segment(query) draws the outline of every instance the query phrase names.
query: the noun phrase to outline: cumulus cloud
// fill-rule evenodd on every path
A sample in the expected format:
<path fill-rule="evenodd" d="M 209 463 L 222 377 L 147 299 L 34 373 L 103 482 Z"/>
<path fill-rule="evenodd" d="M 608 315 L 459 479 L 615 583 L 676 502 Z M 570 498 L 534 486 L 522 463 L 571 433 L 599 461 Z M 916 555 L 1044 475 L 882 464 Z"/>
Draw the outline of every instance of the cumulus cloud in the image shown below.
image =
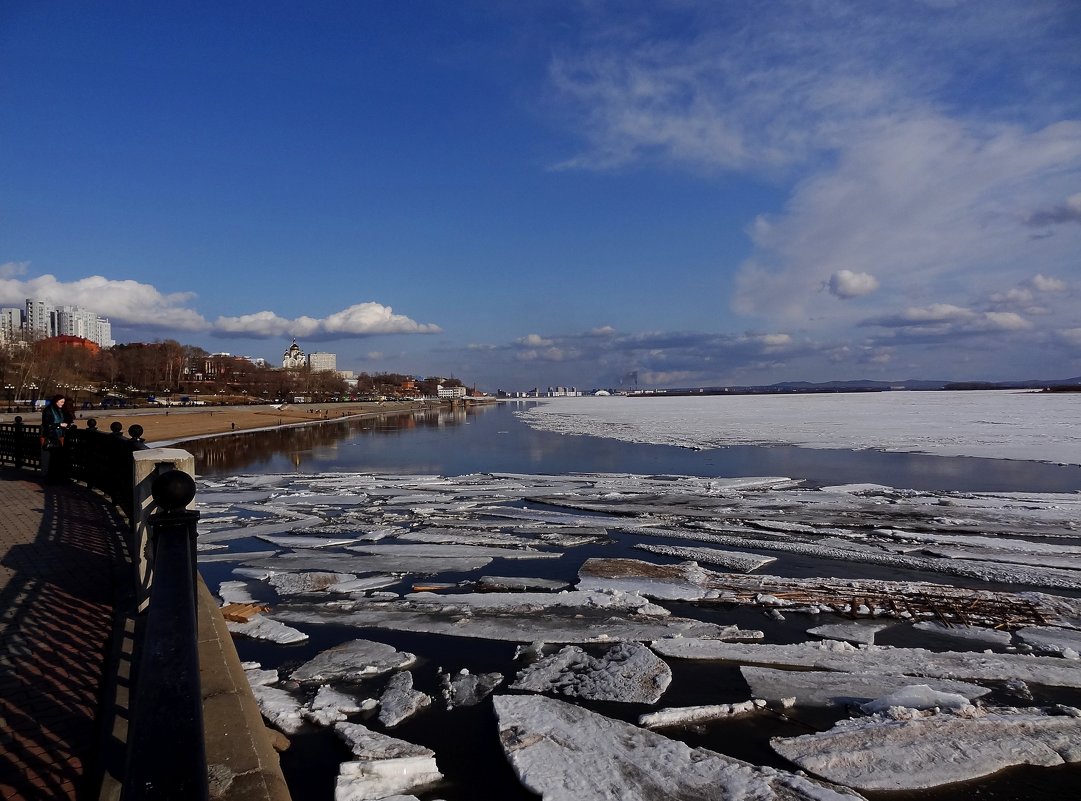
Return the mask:
<path fill-rule="evenodd" d="M 281 336 L 296 336 L 311 340 L 324 340 L 394 334 L 423 334 L 440 333 L 442 329 L 438 325 L 418 323 L 406 316 L 394 313 L 392 308 L 375 302 L 367 302 L 354 305 L 323 318 L 303 316 L 292 319 L 284 318 L 271 311 L 264 311 L 233 317 L 220 317 L 214 322 L 213 333 L 220 335 L 245 336 L 260 338 Z"/>
<path fill-rule="evenodd" d="M 23 280 L 13 276 L 26 273 L 25 264 L 8 263 L 0 277 L 0 304 L 22 306 L 27 298 L 43 299 L 54 305 L 74 305 L 83 306 L 108 319 L 115 325 L 162 330 L 170 329 L 190 332 L 206 330 L 209 324 L 200 314 L 186 305 L 196 296 L 192 293 L 162 293 L 153 286 L 131 280 L 114 280 L 99 276 L 92 276 L 69 282 L 62 281 L 49 274 Z"/>
<path fill-rule="evenodd" d="M 830 293 L 841 299 L 848 299 L 867 295 L 878 289 L 880 282 L 872 275 L 864 272 L 856 273 L 846 269 L 835 272 L 829 279 L 828 286 Z"/>
<path fill-rule="evenodd" d="M 1081 350 L 1081 327 L 1076 328 L 1064 329 L 1057 332 L 1060 339 L 1069 346 L 1076 349 Z"/>

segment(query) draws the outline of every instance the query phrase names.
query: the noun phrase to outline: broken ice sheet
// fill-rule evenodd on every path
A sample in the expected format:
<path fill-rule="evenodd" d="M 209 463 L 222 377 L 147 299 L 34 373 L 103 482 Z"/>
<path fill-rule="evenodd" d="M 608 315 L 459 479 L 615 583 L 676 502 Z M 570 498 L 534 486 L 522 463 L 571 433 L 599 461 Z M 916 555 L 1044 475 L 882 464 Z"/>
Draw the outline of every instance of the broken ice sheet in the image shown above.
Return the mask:
<path fill-rule="evenodd" d="M 357 600 L 324 604 L 289 603 L 276 608 L 272 614 L 277 619 L 290 622 L 324 623 L 520 642 L 538 639 L 554 643 L 612 642 L 627 640 L 641 641 L 661 637 L 685 637 L 761 639 L 762 632 L 665 615 L 647 614 L 659 609 L 642 597 L 607 593 L 566 592 L 562 593 L 470 593 L 441 595 L 430 593 L 413 593 L 405 599 L 394 601 Z"/>
<path fill-rule="evenodd" d="M 502 746 L 522 784 L 548 801 L 624 801 L 628 799 L 665 799 L 669 801 L 701 801 L 708 798 L 744 798 L 762 801 L 849 801 L 863 797 L 843 787 L 833 787 L 792 773 L 749 764 L 703 748 L 692 748 L 677 740 L 544 696 L 508 696 L 493 698 Z"/>
<path fill-rule="evenodd" d="M 334 731 L 350 748 L 356 759 L 340 764 L 335 793 L 335 801 L 368 801 L 423 788 L 438 782 L 443 778 L 437 767 L 435 755 L 430 749 L 373 731 L 360 724 L 341 722 L 334 725 Z"/>
<path fill-rule="evenodd" d="M 336 585 L 357 580 L 355 575 L 320 571 L 308 572 L 278 572 L 270 576 L 268 581 L 279 595 L 283 596 L 322 592 L 333 589 Z"/>
<path fill-rule="evenodd" d="M 261 614 L 255 614 L 247 622 L 226 621 L 227 628 L 231 633 L 255 639 L 265 640 L 279 644 L 290 644 L 302 642 L 308 640 L 308 635 L 279 621 L 271 619 Z"/>
<path fill-rule="evenodd" d="M 349 546 L 345 549 L 353 553 L 367 554 L 398 558 L 405 557 L 433 559 L 456 558 L 468 558 L 543 559 L 555 559 L 561 557 L 563 553 L 552 551 L 540 551 L 524 548 L 498 547 L 451 544 L 379 544 Z"/>
<path fill-rule="evenodd" d="M 402 671 L 391 676 L 379 701 L 379 721 L 388 728 L 396 726 L 430 704 L 431 700 L 430 696 L 413 688 L 413 677 L 409 671 Z"/>
<path fill-rule="evenodd" d="M 748 645 L 701 639 L 682 638 L 654 641 L 650 646 L 663 657 L 728 661 L 741 664 L 811 668 L 853 673 L 876 673 L 961 679 L 1004 681 L 1011 679 L 1057 687 L 1081 688 L 1081 662 L 1053 657 L 967 652 L 934 652 L 917 648 L 898 648 L 874 645 L 858 647 L 840 641 L 820 641 L 791 645 Z"/>
<path fill-rule="evenodd" d="M 827 639 L 840 640 L 856 644 L 874 644 L 875 637 L 878 632 L 888 627 L 889 624 L 881 623 L 867 623 L 850 622 L 846 623 L 826 624 L 809 629 L 808 634 Z"/>
<path fill-rule="evenodd" d="M 794 698 L 799 706 L 843 706 L 866 703 L 914 683 L 911 676 L 872 672 L 842 672 L 811 670 L 782 670 L 744 665 L 739 668 L 753 696 L 775 703 L 787 698 Z M 992 690 L 975 684 L 944 678 L 921 678 L 920 681 L 937 691 L 962 695 L 970 701 L 987 695 Z"/>
<path fill-rule="evenodd" d="M 263 670 L 258 663 L 245 663 L 245 674 L 260 712 L 270 723 L 286 734 L 294 733 L 302 727 L 304 722 L 301 702 L 285 690 L 271 685 L 278 680 L 277 671 Z"/>
<path fill-rule="evenodd" d="M 827 732 L 791 738 L 773 738 L 770 743 L 778 753 L 816 776 L 864 790 L 907 790 L 922 789 L 986 776 L 1013 765 L 1049 766 L 1081 761 L 1081 726 L 1075 716 L 1050 716 L 1035 710 L 999 710 L 971 716 L 943 713 L 903 720 L 873 718 L 843 721 Z"/>
<path fill-rule="evenodd" d="M 474 706 L 488 696 L 503 680 L 503 675 L 498 672 L 493 672 L 481 674 L 474 674 L 464 668 L 456 674 L 440 672 L 440 680 L 441 692 L 448 710 L 458 707 Z"/>
<path fill-rule="evenodd" d="M 303 717 L 319 725 L 328 726 L 336 722 L 347 720 L 347 715 L 376 707 L 376 701 L 368 699 L 364 702 L 359 702 L 352 696 L 335 689 L 328 685 L 321 685 L 316 694 L 302 711 Z"/>
<path fill-rule="evenodd" d="M 618 643 L 599 657 L 591 656 L 578 647 L 569 646 L 522 669 L 510 688 L 538 692 L 554 692 L 569 696 L 588 699 L 651 704 L 658 700 L 671 682 L 672 674 L 668 665 L 640 643 Z"/>
<path fill-rule="evenodd" d="M 649 728 L 658 728 L 684 726 L 725 719 L 730 717 L 749 714 L 767 708 L 767 702 L 762 699 L 752 699 L 747 701 L 714 705 L 703 705 L 688 707 L 663 708 L 652 713 L 647 713 L 639 716 L 639 725 Z"/>
<path fill-rule="evenodd" d="M 722 567 L 727 570 L 749 573 L 776 561 L 776 557 L 765 556 L 729 551 L 713 548 L 695 548 L 639 543 L 632 546 L 638 549 L 668 556 L 705 563 Z"/>
<path fill-rule="evenodd" d="M 410 666 L 417 660 L 412 653 L 399 651 L 390 645 L 363 639 L 357 639 L 346 642 L 322 652 L 293 671 L 290 678 L 301 683 L 341 681 L 358 681 Z"/>
<path fill-rule="evenodd" d="M 1014 633 L 1018 640 L 1043 653 L 1058 654 L 1071 659 L 1078 659 L 1081 652 L 1081 631 L 1052 626 L 1032 626 L 1019 629 Z"/>

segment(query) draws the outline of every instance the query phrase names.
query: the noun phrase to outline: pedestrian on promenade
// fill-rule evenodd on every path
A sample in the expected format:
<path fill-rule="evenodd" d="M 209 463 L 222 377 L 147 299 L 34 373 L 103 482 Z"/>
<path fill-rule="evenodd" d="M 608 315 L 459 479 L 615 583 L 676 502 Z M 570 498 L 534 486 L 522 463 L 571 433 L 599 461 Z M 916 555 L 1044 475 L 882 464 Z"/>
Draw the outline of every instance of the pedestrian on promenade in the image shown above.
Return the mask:
<path fill-rule="evenodd" d="M 42 411 L 41 432 L 42 451 L 41 456 L 41 470 L 48 482 L 62 481 L 67 476 L 67 462 L 64 450 L 64 437 L 68 429 L 72 424 L 65 412 L 67 400 L 63 395 L 54 395 Z"/>

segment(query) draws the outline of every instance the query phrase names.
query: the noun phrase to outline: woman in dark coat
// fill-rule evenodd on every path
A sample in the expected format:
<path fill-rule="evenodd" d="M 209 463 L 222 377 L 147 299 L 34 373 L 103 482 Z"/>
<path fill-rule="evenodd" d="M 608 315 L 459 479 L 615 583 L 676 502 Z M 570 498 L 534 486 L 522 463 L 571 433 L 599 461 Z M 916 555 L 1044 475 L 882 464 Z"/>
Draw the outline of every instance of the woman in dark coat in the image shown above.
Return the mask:
<path fill-rule="evenodd" d="M 64 436 L 70 424 L 65 414 L 66 398 L 60 394 L 52 397 L 42 412 L 41 434 L 42 440 L 42 470 L 48 480 L 61 480 L 67 476 L 66 454 L 63 452 Z"/>

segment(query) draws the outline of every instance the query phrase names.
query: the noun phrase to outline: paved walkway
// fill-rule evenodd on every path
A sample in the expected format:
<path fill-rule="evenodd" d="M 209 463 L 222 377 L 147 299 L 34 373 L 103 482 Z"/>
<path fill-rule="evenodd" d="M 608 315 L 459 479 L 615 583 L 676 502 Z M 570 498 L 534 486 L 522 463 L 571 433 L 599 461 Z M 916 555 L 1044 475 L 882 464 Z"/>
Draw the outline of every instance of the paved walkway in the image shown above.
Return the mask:
<path fill-rule="evenodd" d="M 100 723 L 103 689 L 110 684 L 115 608 L 123 602 L 120 595 L 129 570 L 117 543 L 122 523 L 98 496 L 77 484 L 42 484 L 34 473 L 6 468 L 0 469 L 0 799 L 81 799 L 97 797 L 102 767 L 98 747 L 107 739 Z"/>

